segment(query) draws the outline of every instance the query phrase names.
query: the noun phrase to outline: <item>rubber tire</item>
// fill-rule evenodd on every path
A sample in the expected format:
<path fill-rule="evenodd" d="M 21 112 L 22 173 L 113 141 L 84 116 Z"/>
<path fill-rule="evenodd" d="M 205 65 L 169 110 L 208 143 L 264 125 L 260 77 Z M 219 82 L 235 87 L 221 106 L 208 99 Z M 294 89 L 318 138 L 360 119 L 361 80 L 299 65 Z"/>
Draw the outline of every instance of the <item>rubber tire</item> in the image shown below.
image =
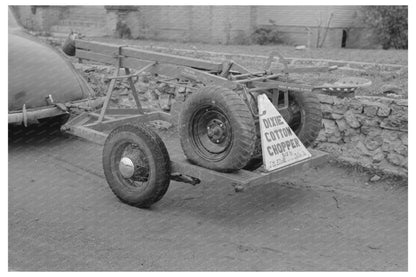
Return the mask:
<path fill-rule="evenodd" d="M 322 126 L 322 115 L 321 106 L 320 102 L 318 98 L 315 94 L 304 92 L 289 92 L 289 96 L 292 96 L 296 102 L 297 102 L 301 109 L 302 125 L 296 129 L 294 131 L 305 147 L 311 146 L 319 134 Z M 289 126 L 292 127 L 290 123 Z"/>
<path fill-rule="evenodd" d="M 156 132 L 143 125 L 123 125 L 112 130 L 106 140 L 104 145 L 102 158 L 104 173 L 111 190 L 123 203 L 140 208 L 148 208 L 162 198 L 168 189 L 170 181 L 170 160 L 168 152 L 162 140 Z M 150 161 L 150 178 L 149 183 L 144 191 L 138 192 L 130 190 L 119 181 L 117 174 L 118 168 L 113 168 L 111 160 L 114 159 L 115 152 L 118 145 L 124 142 L 131 142 L 138 145 Z"/>
<path fill-rule="evenodd" d="M 301 111 L 301 120 L 302 122 L 300 126 L 294 130 L 296 134 L 305 147 L 310 147 L 319 134 L 322 124 L 322 113 L 319 100 L 317 96 L 311 93 L 303 92 L 289 92 L 289 97 L 296 101 L 300 107 Z M 261 155 L 260 157 L 253 157 L 243 169 L 250 170 L 254 170 L 258 168 L 263 164 Z M 288 124 L 292 128 L 293 124 Z M 261 143 L 257 146 L 261 148 L 261 144 Z"/>
<path fill-rule="evenodd" d="M 226 88 L 215 86 L 209 86 L 200 89 L 198 92 L 192 94 L 185 102 L 179 117 L 179 133 L 182 148 L 186 157 L 193 163 L 206 168 L 222 172 L 230 172 L 238 170 L 244 167 L 251 158 L 255 147 L 256 131 L 254 118 L 246 104 L 237 93 Z M 192 118 L 200 109 L 204 109 L 208 105 L 217 108 L 227 117 L 231 127 L 231 132 L 238 135 L 231 135 L 231 145 L 226 156 L 221 159 L 216 161 L 208 160 L 199 154 L 192 135 Z"/>

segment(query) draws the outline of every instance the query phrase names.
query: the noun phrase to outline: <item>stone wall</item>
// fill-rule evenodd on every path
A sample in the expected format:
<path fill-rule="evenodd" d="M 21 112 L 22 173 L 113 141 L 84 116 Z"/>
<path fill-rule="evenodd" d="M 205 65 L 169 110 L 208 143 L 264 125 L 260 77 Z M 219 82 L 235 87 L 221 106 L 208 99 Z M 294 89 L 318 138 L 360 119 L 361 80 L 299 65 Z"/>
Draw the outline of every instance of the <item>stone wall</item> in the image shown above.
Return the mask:
<path fill-rule="evenodd" d="M 342 98 L 326 95 L 319 95 L 323 114 L 323 127 L 315 143 L 316 148 L 329 152 L 331 156 L 341 161 L 362 166 L 369 169 L 382 172 L 393 175 L 407 176 L 408 172 L 408 100 L 404 99 L 398 100 L 380 97 L 368 97 Z"/>

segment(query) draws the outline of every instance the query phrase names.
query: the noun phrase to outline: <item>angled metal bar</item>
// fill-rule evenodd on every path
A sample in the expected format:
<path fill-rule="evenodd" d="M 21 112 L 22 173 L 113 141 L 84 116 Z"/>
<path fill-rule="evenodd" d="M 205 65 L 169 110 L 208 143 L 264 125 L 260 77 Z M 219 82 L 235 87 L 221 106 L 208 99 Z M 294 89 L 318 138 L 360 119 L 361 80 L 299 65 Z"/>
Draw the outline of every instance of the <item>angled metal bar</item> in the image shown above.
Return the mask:
<path fill-rule="evenodd" d="M 273 75 L 268 75 L 259 77 L 244 79 L 235 81 L 238 83 L 246 83 L 256 81 L 258 81 L 270 79 L 281 77 L 282 77 L 282 74 L 271 74 Z"/>
<path fill-rule="evenodd" d="M 141 113 L 137 108 L 113 108 L 111 109 L 107 109 L 106 113 L 106 117 L 112 117 L 114 118 L 116 116 L 134 115 L 141 114 L 144 112 L 145 112 L 143 108 Z"/>
<path fill-rule="evenodd" d="M 171 116 L 170 114 L 162 112 L 152 112 L 150 113 L 142 114 L 126 116 L 125 117 L 117 118 L 100 122 L 94 122 L 89 124 L 85 124 L 84 126 L 98 131 L 102 131 L 107 129 L 111 129 L 120 125 L 133 122 L 145 122 L 157 120 L 161 120 L 165 121 L 170 122 L 172 121 Z"/>
<path fill-rule="evenodd" d="M 309 66 L 307 67 L 296 67 L 284 69 L 273 69 L 269 70 L 274 74 L 279 73 L 300 73 L 319 72 L 328 72 L 333 70 L 336 68 L 325 66 Z"/>
<path fill-rule="evenodd" d="M 140 74 L 135 73 L 135 74 L 124 75 L 120 75 L 115 77 L 106 77 L 106 79 L 118 79 L 131 78 L 136 77 Z"/>
<path fill-rule="evenodd" d="M 289 93 L 287 89 L 284 93 L 284 108 L 288 108 L 289 106 Z"/>
<path fill-rule="evenodd" d="M 279 90 L 277 89 L 273 89 L 272 96 L 272 102 L 275 107 L 277 107 L 279 103 Z"/>
<path fill-rule="evenodd" d="M 275 89 L 277 88 L 283 90 L 299 91 L 312 92 L 313 87 L 308 85 L 304 85 L 295 83 L 284 82 L 280 81 L 270 81 L 270 80 L 266 82 L 254 81 L 253 84 L 256 88 L 248 90 L 251 91 L 261 90 L 268 89 Z"/>
<path fill-rule="evenodd" d="M 100 114 L 92 112 L 90 112 L 89 115 L 91 117 L 97 119 L 100 117 Z M 103 119 L 105 120 L 109 120 L 114 119 L 113 117 L 109 116 L 108 115 L 108 111 L 112 109 L 107 109 L 107 112 Z"/>
<path fill-rule="evenodd" d="M 100 115 L 98 119 L 98 122 L 102 122 L 102 119 L 103 121 L 107 109 L 109 105 L 110 100 L 113 92 L 116 80 L 117 79 L 112 79 L 110 82 L 106 95 L 106 96 Z M 120 66 L 118 65 L 117 65 L 113 76 L 115 77 L 118 76 L 120 70 Z"/>
<path fill-rule="evenodd" d="M 131 91 L 137 107 L 137 110 L 140 112 L 138 113 L 143 113 L 143 111 L 142 106 L 138 97 L 138 94 L 133 81 L 132 77 L 131 76 L 127 78 L 129 84 L 131 89 Z M 124 68 L 126 75 L 130 75 L 130 71 L 128 68 Z M 142 73 L 140 72 L 136 73 L 138 74 Z"/>
<path fill-rule="evenodd" d="M 260 72 L 255 72 L 242 74 L 236 75 L 233 76 L 233 79 L 240 79 L 248 77 L 260 77 L 257 75 L 263 75 L 268 73 L 265 71 L 258 71 Z"/>
<path fill-rule="evenodd" d="M 232 60 L 231 59 L 232 64 L 230 72 L 231 71 L 237 71 L 241 73 L 251 73 L 250 70 L 249 70 L 243 66 L 239 64 Z"/>
<path fill-rule="evenodd" d="M 226 61 L 224 62 L 223 62 L 222 66 L 222 70 L 220 74 L 221 77 L 228 78 L 228 76 L 230 73 L 231 68 L 233 64 L 233 62 L 231 61 Z"/>
<path fill-rule="evenodd" d="M 83 126 L 71 126 L 65 130 L 66 133 L 85 139 L 92 142 L 100 145 L 104 145 L 104 143 L 108 135 L 105 133 Z"/>

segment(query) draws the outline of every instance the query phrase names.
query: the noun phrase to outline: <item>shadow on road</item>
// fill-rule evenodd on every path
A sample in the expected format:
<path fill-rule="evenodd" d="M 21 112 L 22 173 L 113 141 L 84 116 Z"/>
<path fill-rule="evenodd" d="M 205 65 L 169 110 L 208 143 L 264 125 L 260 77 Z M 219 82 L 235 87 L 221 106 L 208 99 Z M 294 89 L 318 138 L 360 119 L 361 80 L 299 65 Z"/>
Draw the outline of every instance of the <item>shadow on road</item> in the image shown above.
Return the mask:
<path fill-rule="evenodd" d="M 317 193 L 311 190 L 288 185 L 287 181 L 262 185 L 250 188 L 243 192 L 238 193 L 234 192 L 231 185 L 225 184 L 202 184 L 198 187 L 183 185 L 172 182 L 169 190 L 162 201 L 150 209 L 154 212 L 161 213 L 186 214 L 197 219 L 204 221 L 211 221 L 224 226 L 244 225 L 274 217 L 279 213 L 285 211 L 289 211 L 293 208 L 298 208 L 306 203 L 310 204 L 309 200 L 315 198 Z"/>
<path fill-rule="evenodd" d="M 30 125 L 27 128 L 22 125 L 8 125 L 8 139 L 9 147 L 17 147 L 26 145 L 35 146 L 39 146 L 52 143 L 57 141 L 61 141 L 66 139 L 65 134 L 61 133 L 60 129 L 61 123 L 52 121 L 45 121 L 38 124 Z"/>

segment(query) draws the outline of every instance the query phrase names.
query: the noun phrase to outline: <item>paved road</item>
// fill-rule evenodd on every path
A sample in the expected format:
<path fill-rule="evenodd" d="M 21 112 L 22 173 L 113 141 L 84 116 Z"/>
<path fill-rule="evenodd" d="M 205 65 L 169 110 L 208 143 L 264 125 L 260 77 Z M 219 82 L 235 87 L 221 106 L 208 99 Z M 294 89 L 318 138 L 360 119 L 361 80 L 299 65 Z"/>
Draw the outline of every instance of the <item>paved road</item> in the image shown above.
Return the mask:
<path fill-rule="evenodd" d="M 327 164 L 283 179 L 279 183 L 263 185 L 235 194 L 232 187 L 226 184 L 201 184 L 195 187 L 187 184 L 172 182 L 166 196 L 149 210 L 142 210 L 122 204 L 113 196 L 104 179 L 101 164 L 101 147 L 87 142 L 39 130 L 22 133 L 18 130 L 9 130 L 9 270 L 16 270 L 74 270 L 78 271 L 101 270 L 223 270 L 298 270 L 407 270 L 407 187 L 400 182 L 388 181 L 368 184 L 369 175 Z"/>

